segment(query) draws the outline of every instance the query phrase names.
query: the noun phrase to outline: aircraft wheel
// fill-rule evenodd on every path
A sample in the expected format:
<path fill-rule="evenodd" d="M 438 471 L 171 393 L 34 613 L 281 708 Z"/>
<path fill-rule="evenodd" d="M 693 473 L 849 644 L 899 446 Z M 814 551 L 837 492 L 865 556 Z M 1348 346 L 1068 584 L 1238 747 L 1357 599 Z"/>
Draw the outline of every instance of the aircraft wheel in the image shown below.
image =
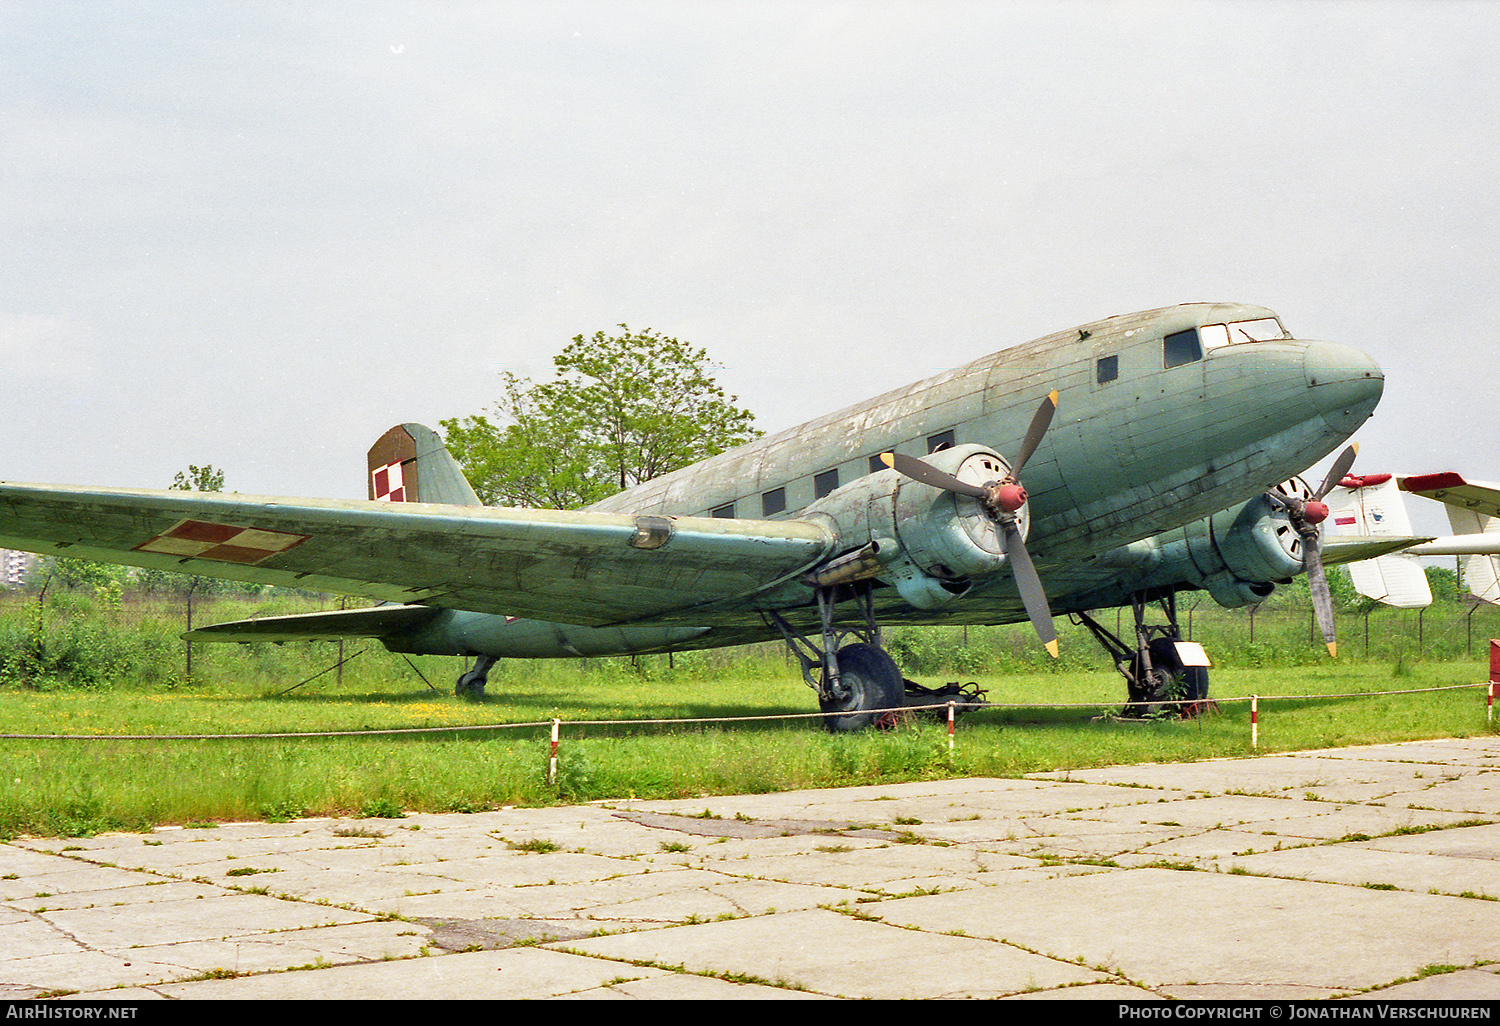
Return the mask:
<path fill-rule="evenodd" d="M 840 672 L 840 680 L 836 693 L 820 701 L 820 707 L 825 714 L 824 725 L 830 732 L 847 732 L 861 729 L 876 722 L 882 715 L 871 710 L 902 708 L 904 695 L 903 676 L 889 655 L 877 646 L 857 642 L 840 649 L 837 655 Z"/>
<path fill-rule="evenodd" d="M 1130 711 L 1137 715 L 1144 715 L 1152 711 L 1151 705 L 1165 701 L 1187 701 L 1195 704 L 1171 707 L 1171 711 L 1186 717 L 1196 715 L 1200 703 L 1206 702 L 1209 688 L 1207 667 L 1184 667 L 1177 653 L 1173 639 L 1156 637 L 1150 644 L 1152 670 L 1143 684 L 1129 687 Z M 1132 670 L 1139 681 L 1141 677 L 1139 660 L 1133 660 Z"/>
<path fill-rule="evenodd" d="M 476 701 L 483 700 L 489 670 L 494 661 L 492 657 L 481 656 L 474 667 L 459 677 L 455 687 L 455 695 L 459 698 L 466 698 Z"/>

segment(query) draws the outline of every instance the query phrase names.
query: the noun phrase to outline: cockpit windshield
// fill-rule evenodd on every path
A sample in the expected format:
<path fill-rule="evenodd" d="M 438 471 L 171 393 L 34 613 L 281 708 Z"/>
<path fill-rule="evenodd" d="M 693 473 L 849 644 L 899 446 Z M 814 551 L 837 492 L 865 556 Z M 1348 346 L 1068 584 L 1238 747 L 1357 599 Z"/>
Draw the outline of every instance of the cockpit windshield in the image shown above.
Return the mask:
<path fill-rule="evenodd" d="M 1276 318 L 1271 317 L 1217 324 L 1204 325 L 1199 328 L 1199 337 L 1204 350 L 1210 350 L 1233 344 L 1279 340 L 1291 337 Z"/>

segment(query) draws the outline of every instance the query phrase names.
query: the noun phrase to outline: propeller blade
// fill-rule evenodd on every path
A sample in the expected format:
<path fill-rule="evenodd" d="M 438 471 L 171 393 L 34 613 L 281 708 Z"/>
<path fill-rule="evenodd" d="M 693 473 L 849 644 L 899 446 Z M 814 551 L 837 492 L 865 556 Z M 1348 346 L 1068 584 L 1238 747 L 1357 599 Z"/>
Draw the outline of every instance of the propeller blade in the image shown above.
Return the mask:
<path fill-rule="evenodd" d="M 1321 558 L 1318 534 L 1314 533 L 1304 536 L 1304 562 L 1316 618 L 1331 657 L 1337 657 L 1336 632 L 1331 595 Z"/>
<path fill-rule="evenodd" d="M 1031 623 L 1044 647 L 1053 658 L 1058 658 L 1059 652 L 1050 606 L 1036 570 L 1029 556 L 1019 529 L 1014 520 L 1009 518 L 1004 525 L 1004 540 L 1006 552 L 1024 605 Z"/>
<path fill-rule="evenodd" d="M 887 466 L 916 481 L 951 492 L 984 500 L 987 494 L 984 488 L 963 481 L 919 459 L 901 453 L 888 452 L 880 454 L 879 458 Z"/>
<path fill-rule="evenodd" d="M 1322 484 L 1312 498 L 1320 501 L 1331 491 L 1333 487 L 1347 475 L 1354 461 L 1358 451 L 1358 443 L 1352 443 L 1341 454 L 1329 471 Z"/>
<path fill-rule="evenodd" d="M 1018 479 L 1022 469 L 1036 450 L 1049 427 L 1057 407 L 1059 393 L 1055 389 L 1046 396 L 1034 416 L 1011 471 L 1012 479 Z"/>

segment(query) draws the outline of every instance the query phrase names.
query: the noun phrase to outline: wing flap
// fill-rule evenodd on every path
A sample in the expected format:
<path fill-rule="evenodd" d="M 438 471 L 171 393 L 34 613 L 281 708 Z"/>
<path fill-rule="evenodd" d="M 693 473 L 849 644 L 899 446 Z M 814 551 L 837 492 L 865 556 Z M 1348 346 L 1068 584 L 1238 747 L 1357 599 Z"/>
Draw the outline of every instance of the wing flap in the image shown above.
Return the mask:
<path fill-rule="evenodd" d="M 827 556 L 834 542 L 826 529 L 813 522 L 673 517 L 344 500 L 289 499 L 221 494 L 0 484 L 0 546 L 212 577 L 365 596 L 393 603 L 414 603 L 598 626 L 691 612 L 699 618 L 720 604 L 742 609 L 752 596 L 799 574 Z"/>

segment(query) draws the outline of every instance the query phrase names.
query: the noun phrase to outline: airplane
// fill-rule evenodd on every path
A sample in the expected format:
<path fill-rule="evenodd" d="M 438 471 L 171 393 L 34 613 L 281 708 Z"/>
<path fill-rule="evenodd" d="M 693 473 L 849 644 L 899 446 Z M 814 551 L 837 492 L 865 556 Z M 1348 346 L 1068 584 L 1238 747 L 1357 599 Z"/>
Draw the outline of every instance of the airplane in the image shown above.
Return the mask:
<path fill-rule="evenodd" d="M 1500 485 L 1469 481 L 1456 472 L 1415 475 L 1370 474 L 1346 476 L 1329 497 L 1335 530 L 1354 536 L 1381 536 L 1406 539 L 1405 547 L 1373 559 L 1349 563 L 1348 570 L 1358 593 L 1397 608 L 1424 608 L 1432 603 L 1431 590 L 1418 557 L 1446 555 L 1465 556 L 1464 579 L 1474 600 L 1500 605 Z M 1415 536 L 1401 493 L 1423 496 L 1444 503 L 1454 535 L 1446 537 Z M 1338 546 L 1337 534 L 1329 543 Z"/>
<path fill-rule="evenodd" d="M 889 724 L 889 711 L 964 689 L 926 689 L 907 680 L 881 643 L 881 625 L 1031 623 L 1042 645 L 1057 655 L 1053 616 L 1065 613 L 1086 624 L 1114 659 L 1134 704 L 1179 693 L 1206 699 L 1208 658 L 1180 635 L 1175 593 L 1200 588 L 1227 608 L 1257 602 L 1301 572 L 1320 582 L 1323 497 L 1351 469 L 1351 446 L 1317 490 L 1294 477 L 1344 443 L 1373 412 L 1383 391 L 1383 372 L 1369 356 L 1345 344 L 1295 339 L 1270 309 L 1242 304 L 1193 303 L 1107 318 L 1017 345 L 633 487 L 579 511 L 483 507 L 435 432 L 414 423 L 393 427 L 368 452 L 368 497 L 365 501 L 0 484 L 0 546 L 214 577 L 362 596 L 384 603 L 370 608 L 238 621 L 192 630 L 189 641 L 279 641 L 369 636 L 394 652 L 477 656 L 455 693 L 480 699 L 495 660 L 659 653 L 781 639 L 797 657 L 830 731 Z M 1134 643 L 1114 638 L 1089 612 L 1128 604 L 1135 614 Z M 1386 538 L 1345 543 L 1340 559 L 1364 558 L 1399 547 Z M 1332 616 L 1326 586 L 1312 589 L 1332 654 Z M 1152 603 L 1160 603 L 1166 624 L 1145 622 Z"/>

